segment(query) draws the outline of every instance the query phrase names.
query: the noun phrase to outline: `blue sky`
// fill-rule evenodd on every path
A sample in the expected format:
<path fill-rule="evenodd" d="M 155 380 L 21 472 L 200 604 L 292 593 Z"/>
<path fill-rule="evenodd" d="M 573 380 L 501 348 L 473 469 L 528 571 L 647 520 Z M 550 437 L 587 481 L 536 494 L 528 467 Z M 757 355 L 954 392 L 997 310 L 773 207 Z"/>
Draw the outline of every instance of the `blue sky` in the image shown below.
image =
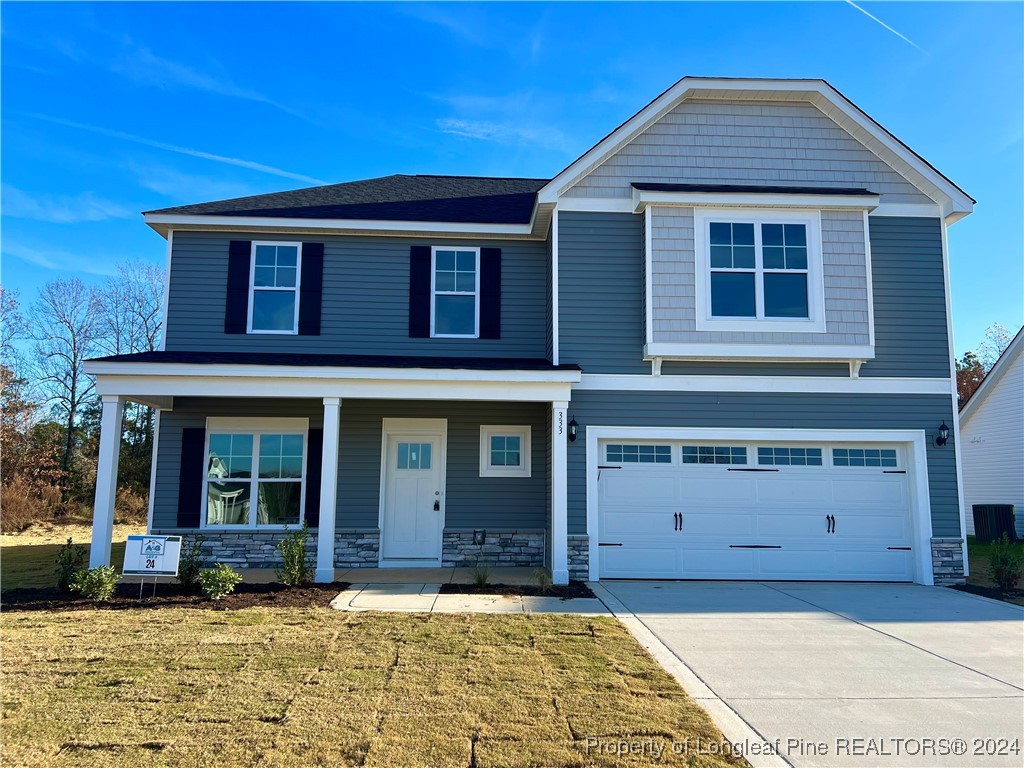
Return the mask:
<path fill-rule="evenodd" d="M 1016 328 L 1024 316 L 1024 220 L 1024 50 L 1024 5 L 1017 3 L 862 3 L 861 10 L 849 3 L 546 4 L 4 3 L 2 18 L 2 280 L 29 301 L 44 281 L 72 274 L 95 280 L 113 272 L 115 263 L 132 257 L 164 263 L 164 241 L 141 222 L 140 210 L 397 173 L 436 173 L 550 177 L 681 76 L 823 77 L 980 201 L 974 214 L 950 229 L 955 339 L 958 352 L 977 346 L 992 321 Z"/>

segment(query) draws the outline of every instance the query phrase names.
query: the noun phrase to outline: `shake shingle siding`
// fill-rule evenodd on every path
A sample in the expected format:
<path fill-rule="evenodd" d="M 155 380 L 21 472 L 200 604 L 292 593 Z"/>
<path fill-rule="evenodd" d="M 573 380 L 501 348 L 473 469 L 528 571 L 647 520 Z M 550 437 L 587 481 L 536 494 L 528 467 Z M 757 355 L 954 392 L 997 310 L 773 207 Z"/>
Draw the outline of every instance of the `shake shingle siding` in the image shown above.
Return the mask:
<path fill-rule="evenodd" d="M 321 332 L 319 336 L 245 335 L 223 333 L 227 275 L 228 241 L 242 237 L 238 234 L 174 231 L 166 349 L 171 350 L 318 352 L 412 355 L 542 358 L 546 356 L 546 288 L 547 256 L 544 242 L 479 240 L 457 241 L 439 239 L 307 236 L 303 239 L 325 243 Z M 409 338 L 409 247 L 416 244 L 497 247 L 502 249 L 502 301 L 501 338 L 492 340 Z M 289 241 L 287 237 L 260 236 L 253 239 Z"/>
<path fill-rule="evenodd" d="M 836 395 L 801 393 L 797 394 L 576 391 L 571 404 L 572 413 L 580 426 L 581 438 L 568 446 L 568 505 L 570 534 L 586 533 L 586 449 L 585 430 L 588 425 L 605 426 L 742 428 L 780 429 L 780 440 L 787 429 L 843 429 L 922 430 L 930 436 L 941 421 L 951 424 L 954 416 L 950 397 L 942 395 Z M 929 439 L 927 453 L 933 532 L 935 536 L 959 536 L 959 513 L 954 446 L 938 447 Z"/>

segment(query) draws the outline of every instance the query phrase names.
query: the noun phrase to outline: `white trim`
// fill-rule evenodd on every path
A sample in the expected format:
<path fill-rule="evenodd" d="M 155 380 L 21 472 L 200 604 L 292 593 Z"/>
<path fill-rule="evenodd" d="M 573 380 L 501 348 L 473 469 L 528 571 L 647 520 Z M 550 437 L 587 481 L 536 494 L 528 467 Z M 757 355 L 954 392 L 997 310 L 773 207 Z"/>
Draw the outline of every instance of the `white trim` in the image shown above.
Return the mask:
<path fill-rule="evenodd" d="M 446 517 L 446 495 L 448 418 L 398 418 L 384 417 L 382 421 L 380 471 L 380 479 L 378 497 L 378 527 L 380 544 L 378 550 L 378 567 L 439 567 L 443 559 L 443 535 Z M 393 560 L 393 565 L 384 556 L 384 521 L 388 464 L 387 449 L 390 435 L 441 436 L 440 454 L 441 465 L 438 469 L 440 481 L 439 500 L 441 505 L 437 547 L 437 558 L 414 561 L 402 560 Z"/>
<path fill-rule="evenodd" d="M 866 430 L 729 428 L 586 426 L 586 514 L 589 555 L 590 580 L 599 581 L 599 509 L 598 466 L 600 462 L 599 440 L 611 439 L 700 440 L 745 442 L 882 443 L 901 443 L 907 446 L 908 472 L 912 496 L 911 505 L 914 539 L 915 582 L 926 585 L 934 584 L 931 555 L 931 519 L 925 432 L 920 430 Z"/>
<path fill-rule="evenodd" d="M 811 210 L 773 210 L 757 211 L 721 208 L 698 209 L 694 211 L 695 281 L 695 308 L 696 330 L 703 331 L 776 332 L 783 333 L 824 333 L 826 329 L 820 211 Z M 756 317 L 752 318 L 713 316 L 711 302 L 711 274 L 725 270 L 710 266 L 710 224 L 716 221 L 753 224 L 754 234 L 755 264 L 753 269 L 735 269 L 727 271 L 754 272 Z M 764 315 L 764 276 L 767 271 L 763 264 L 762 225 L 767 223 L 802 224 L 806 229 L 807 270 L 781 270 L 782 274 L 806 274 L 808 318 L 771 318 Z"/>
<path fill-rule="evenodd" d="M 950 377 L 950 388 L 952 423 L 950 427 L 952 434 L 952 446 L 947 442 L 945 449 L 954 451 L 956 480 L 959 511 L 959 523 L 962 555 L 964 563 L 964 577 L 969 575 L 969 557 L 966 539 L 967 535 L 966 512 L 961 445 L 961 421 L 956 376 L 956 362 L 953 332 L 950 272 L 946 221 L 939 221 L 940 229 L 944 283 L 946 324 Z"/>
<path fill-rule="evenodd" d="M 674 359 L 697 360 L 697 359 L 724 360 L 766 359 L 778 361 L 811 361 L 866 360 L 874 357 L 874 348 L 868 345 L 764 344 L 660 343 L 644 345 L 644 359 L 662 357 L 669 360 Z"/>
<path fill-rule="evenodd" d="M 556 206 L 552 213 L 551 232 L 552 241 L 551 262 L 552 288 L 551 292 L 552 332 L 552 363 L 558 366 L 560 357 L 559 328 L 559 210 Z"/>
<path fill-rule="evenodd" d="M 639 212 L 652 205 L 689 207 L 696 206 L 743 206 L 757 208 L 773 208 L 871 210 L 876 209 L 880 202 L 879 195 L 839 195 L 823 193 L 815 194 L 746 193 L 724 192 L 649 191 L 633 188 L 632 197 L 634 211 Z"/>
<path fill-rule="evenodd" d="M 783 92 L 790 99 L 810 102 L 848 132 L 853 125 L 877 146 L 872 147 L 863 139 L 851 133 L 859 142 L 897 172 L 907 176 L 893 165 L 900 163 L 919 178 L 907 180 L 942 207 L 942 216 L 955 220 L 973 211 L 973 201 L 953 183 L 915 154 L 824 80 L 776 80 L 724 79 L 687 77 L 680 80 L 563 170 L 539 191 L 537 198 L 539 203 L 555 202 L 572 186 L 685 99 L 708 95 L 714 91 L 739 99 L 755 97 L 760 92 Z"/>
<path fill-rule="evenodd" d="M 298 481 L 300 485 L 299 510 L 298 522 L 290 527 L 301 526 L 305 519 L 305 500 L 307 485 L 307 464 L 309 448 L 309 418 L 206 417 L 200 503 L 200 530 L 228 532 L 241 531 L 282 531 L 289 528 L 289 524 L 258 524 L 259 484 L 293 483 Z M 249 483 L 250 487 L 249 523 L 243 524 L 209 524 L 207 520 L 208 483 L 213 479 L 208 476 L 210 453 L 210 440 L 214 433 L 252 435 L 253 445 L 249 478 L 221 478 L 221 482 Z M 301 434 L 303 447 L 301 473 L 300 478 L 261 478 L 258 471 L 260 442 L 263 434 Z"/>
<path fill-rule="evenodd" d="M 865 252 L 865 266 L 866 288 L 868 307 L 869 343 L 873 349 L 875 345 L 874 303 L 872 254 L 871 246 L 869 214 L 866 210 L 863 214 L 863 221 Z M 851 368 L 851 375 L 858 375 Z M 859 363 L 856 370 L 859 371 Z"/>
<path fill-rule="evenodd" d="M 759 376 L 677 375 L 664 373 L 659 376 L 640 374 L 584 374 L 580 383 L 573 386 L 573 390 L 594 391 L 740 392 L 784 392 L 799 393 L 945 395 L 949 392 L 950 383 L 948 379 L 878 377 L 851 378 L 840 376 Z"/>
<path fill-rule="evenodd" d="M 161 351 L 165 350 L 167 333 L 171 271 L 173 247 L 173 239 L 174 229 L 169 229 L 167 235 L 166 269 L 165 270 L 163 292 L 161 304 L 161 327 L 160 340 L 158 348 Z"/>
<path fill-rule="evenodd" d="M 942 218 L 942 208 L 936 204 L 887 203 L 883 202 L 869 214 L 873 216 L 882 217 L 909 217 Z"/>
<path fill-rule="evenodd" d="M 550 484 L 551 490 L 551 559 L 552 581 L 556 584 L 568 584 L 569 578 L 568 553 L 568 480 L 567 449 L 568 399 L 560 401 L 552 401 L 551 406 L 550 450 L 551 474 Z"/>
<path fill-rule="evenodd" d="M 998 381 L 1012 368 L 1013 364 L 1024 349 L 1024 327 L 1017 333 L 993 366 L 987 373 L 978 387 L 959 413 L 959 421 L 965 425 L 970 418 L 984 400 L 988 398 L 990 392 L 995 389 Z"/>
<path fill-rule="evenodd" d="M 480 456 L 479 465 L 479 477 L 531 478 L 532 428 L 528 425 L 481 425 L 479 432 L 480 436 L 479 445 Z M 516 436 L 521 438 L 520 465 L 515 467 L 493 466 L 490 462 L 490 439 L 494 436 Z"/>
<path fill-rule="evenodd" d="M 430 319 L 430 338 L 479 338 L 481 298 L 480 286 L 481 276 L 481 247 L 439 246 L 431 246 Z M 472 295 L 474 299 L 474 332 L 470 334 L 439 334 L 435 332 L 435 319 L 436 299 L 438 295 L 435 284 L 436 280 L 436 256 L 438 250 L 453 251 L 455 254 L 457 275 L 458 252 L 473 252 L 475 260 L 474 272 L 475 284 L 473 293 L 454 290 L 440 292 L 440 295 L 465 297 Z"/>
<path fill-rule="evenodd" d="M 645 345 L 653 343 L 653 244 L 653 209 L 649 207 L 644 209 L 644 249 L 645 285 Z"/>
<path fill-rule="evenodd" d="M 638 213 L 632 197 L 599 198 L 577 197 L 560 197 L 555 211 L 581 212 Z M 933 218 L 942 216 L 942 208 L 936 204 L 909 204 L 880 202 L 868 213 L 872 216 L 889 217 L 922 217 Z M 795 196 L 776 196 L 760 193 L 756 195 L 760 203 L 749 207 L 760 207 L 770 200 L 772 207 L 785 207 L 785 200 L 792 201 Z M 715 199 L 712 204 L 724 204 L 737 205 L 737 203 L 727 202 L 725 194 L 715 193 Z M 816 198 L 810 207 L 824 208 Z M 861 205 L 850 207 L 854 210 L 872 207 Z M 858 197 L 862 201 L 868 198 Z M 687 205 L 698 205 L 691 203 Z"/>
<path fill-rule="evenodd" d="M 321 468 L 315 580 L 319 583 L 330 583 L 334 581 L 335 535 L 337 512 L 337 483 L 340 440 L 341 398 L 323 398 L 324 415 L 323 420 L 322 453 Z"/>
<path fill-rule="evenodd" d="M 146 224 L 158 230 L 163 226 L 185 228 L 199 226 L 210 229 L 222 228 L 227 231 L 296 230 L 311 232 L 340 232 L 356 230 L 374 233 L 400 234 L 404 232 L 431 233 L 457 236 L 502 235 L 533 236 L 533 221 L 529 224 L 476 224 L 424 221 L 337 219 L 314 219 L 278 217 L 198 215 L 186 215 L 150 213 L 145 215 Z"/>
<path fill-rule="evenodd" d="M 154 517 L 156 488 L 157 466 L 159 446 L 159 438 L 161 409 L 154 409 L 153 445 L 151 456 L 151 469 L 149 487 L 149 493 L 147 513 L 147 533 L 152 532 Z"/>
<path fill-rule="evenodd" d="M 254 241 L 250 245 L 250 257 L 247 308 L 247 334 L 254 335 L 297 335 L 298 331 L 301 290 L 302 242 L 285 241 Z M 291 247 L 296 248 L 296 277 L 294 287 L 255 286 L 256 250 L 258 246 Z M 257 290 L 264 292 L 292 292 L 294 296 L 294 302 L 293 325 L 291 330 L 257 329 L 253 328 L 254 295 Z"/>
<path fill-rule="evenodd" d="M 99 395 L 102 406 L 100 425 L 100 435 L 93 510 L 92 535 L 88 567 L 93 568 L 110 564 L 117 480 L 125 400 L 121 395 Z"/>

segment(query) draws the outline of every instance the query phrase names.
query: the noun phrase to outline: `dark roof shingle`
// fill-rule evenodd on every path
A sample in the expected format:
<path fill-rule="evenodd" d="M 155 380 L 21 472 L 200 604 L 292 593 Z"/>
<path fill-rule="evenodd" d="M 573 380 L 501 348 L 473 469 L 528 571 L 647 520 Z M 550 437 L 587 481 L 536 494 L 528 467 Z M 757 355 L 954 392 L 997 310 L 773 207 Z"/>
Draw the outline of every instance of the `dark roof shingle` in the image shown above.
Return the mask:
<path fill-rule="evenodd" d="M 398 174 L 378 178 L 219 201 L 166 208 L 145 212 L 155 214 L 281 217 L 286 218 L 418 221 L 437 221 L 459 223 L 528 224 L 531 218 L 537 191 L 547 183 L 548 179 L 473 177 L 467 176 L 409 175 Z"/>

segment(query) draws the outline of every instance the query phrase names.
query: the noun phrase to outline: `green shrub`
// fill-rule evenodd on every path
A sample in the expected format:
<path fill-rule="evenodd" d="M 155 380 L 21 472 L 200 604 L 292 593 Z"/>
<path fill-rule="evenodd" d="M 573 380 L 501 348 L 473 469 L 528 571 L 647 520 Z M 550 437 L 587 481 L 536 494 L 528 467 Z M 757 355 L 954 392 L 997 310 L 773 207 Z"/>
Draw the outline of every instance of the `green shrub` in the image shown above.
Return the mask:
<path fill-rule="evenodd" d="M 304 522 L 301 528 L 287 534 L 277 545 L 277 549 L 281 554 L 283 562 L 281 568 L 275 571 L 280 582 L 290 587 L 302 586 L 311 582 L 313 577 L 313 570 L 308 564 L 306 558 L 306 544 L 308 540 L 308 525 Z"/>
<path fill-rule="evenodd" d="M 68 537 L 66 544 L 60 546 L 57 551 L 55 572 L 57 587 L 64 592 L 69 592 L 76 574 L 85 568 L 87 560 L 87 552 L 84 546 L 74 544 L 72 538 Z"/>
<path fill-rule="evenodd" d="M 91 569 L 77 571 L 71 583 L 71 589 L 82 594 L 86 598 L 99 601 L 105 601 L 112 597 L 115 591 L 119 577 L 116 570 L 113 566 L 106 565 Z"/>
<path fill-rule="evenodd" d="M 990 558 L 990 567 L 993 578 L 1000 588 L 1007 591 L 1016 587 L 1024 570 L 1024 547 L 1010 541 L 1008 534 L 1004 532 L 1002 538 L 992 543 Z"/>
<path fill-rule="evenodd" d="M 551 575 L 546 568 L 539 567 L 534 570 L 532 576 L 533 580 L 538 586 L 540 590 L 543 594 L 547 594 L 552 589 L 553 583 Z"/>
<path fill-rule="evenodd" d="M 204 541 L 203 536 L 196 536 L 187 547 L 183 548 L 180 555 L 177 580 L 186 591 L 195 592 L 200 588 L 199 576 L 203 568 L 203 554 L 202 545 Z"/>
<path fill-rule="evenodd" d="M 225 563 L 219 563 L 212 569 L 202 571 L 198 578 L 202 591 L 209 599 L 218 600 L 233 592 L 235 588 L 242 580 L 241 575 Z"/>

